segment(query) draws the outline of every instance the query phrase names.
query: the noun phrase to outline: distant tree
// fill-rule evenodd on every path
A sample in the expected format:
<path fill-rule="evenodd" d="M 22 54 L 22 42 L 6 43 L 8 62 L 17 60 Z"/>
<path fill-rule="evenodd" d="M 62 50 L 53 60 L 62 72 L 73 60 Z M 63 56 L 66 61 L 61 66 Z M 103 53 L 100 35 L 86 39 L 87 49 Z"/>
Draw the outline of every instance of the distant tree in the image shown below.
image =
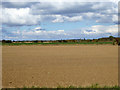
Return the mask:
<path fill-rule="evenodd" d="M 5 43 L 7 41 L 3 40 L 2 39 L 2 43 Z"/>
<path fill-rule="evenodd" d="M 41 41 L 42 44 L 44 41 Z"/>
<path fill-rule="evenodd" d="M 66 42 L 66 40 L 62 40 L 62 42 Z"/>
<path fill-rule="evenodd" d="M 12 41 L 10 40 L 2 40 L 2 43 L 12 43 Z"/>
<path fill-rule="evenodd" d="M 115 38 L 113 36 L 109 36 L 110 41 L 111 41 Z"/>
<path fill-rule="evenodd" d="M 58 40 L 58 42 L 62 42 L 62 40 Z"/>
<path fill-rule="evenodd" d="M 36 40 L 32 42 L 37 43 L 38 43 L 38 40 Z"/>

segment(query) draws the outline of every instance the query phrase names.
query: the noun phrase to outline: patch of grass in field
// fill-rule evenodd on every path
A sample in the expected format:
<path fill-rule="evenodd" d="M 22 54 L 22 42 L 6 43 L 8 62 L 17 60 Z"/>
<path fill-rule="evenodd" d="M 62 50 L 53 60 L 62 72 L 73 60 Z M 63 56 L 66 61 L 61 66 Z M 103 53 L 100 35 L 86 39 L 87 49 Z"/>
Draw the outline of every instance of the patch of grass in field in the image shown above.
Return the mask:
<path fill-rule="evenodd" d="M 55 43 L 2 43 L 2 45 L 63 45 L 76 44 L 98 44 L 96 45 L 101 44 L 113 44 L 113 42 L 66 42 L 68 43 L 64 42 L 57 42 Z"/>
<path fill-rule="evenodd" d="M 78 86 L 73 86 L 71 85 L 66 87 L 60 86 L 60 85 L 55 88 L 59 88 L 63 89 L 72 88 L 82 88 L 80 89 L 84 88 L 82 89 L 93 88 L 98 88 L 102 89 L 106 88 L 110 89 L 108 88 L 112 89 L 111 88 L 114 90 L 114 89 L 117 90 L 115 89 L 120 90 L 120 87 L 116 85 L 114 86 L 100 86 L 100 85 L 96 83 L 97 84 L 93 84 L 90 86 L 83 87 L 81 86 L 76 87 Z M 41 87 L 33 86 L 31 87 L 23 87 L 26 88 L 46 88 L 47 89 L 49 87 Z"/>

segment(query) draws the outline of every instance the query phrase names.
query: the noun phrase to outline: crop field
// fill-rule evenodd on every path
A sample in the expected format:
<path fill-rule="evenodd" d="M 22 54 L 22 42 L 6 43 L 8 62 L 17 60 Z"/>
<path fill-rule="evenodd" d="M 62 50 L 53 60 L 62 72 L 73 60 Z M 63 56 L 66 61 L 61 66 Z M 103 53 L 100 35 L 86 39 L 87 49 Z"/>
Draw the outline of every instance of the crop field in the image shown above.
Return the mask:
<path fill-rule="evenodd" d="M 118 85 L 118 46 L 116 45 L 112 45 L 108 44 L 104 45 L 83 45 L 85 44 L 80 45 L 76 45 L 70 44 L 72 45 L 12 45 L 14 46 L 4 45 L 2 47 L 2 84 L 4 88 L 23 87 L 33 87 L 31 86 L 40 87 L 54 87 L 63 86 L 61 87 L 74 86 L 78 87 L 81 86 L 86 87 L 91 85 L 98 84 L 101 86 L 111 86 Z"/>

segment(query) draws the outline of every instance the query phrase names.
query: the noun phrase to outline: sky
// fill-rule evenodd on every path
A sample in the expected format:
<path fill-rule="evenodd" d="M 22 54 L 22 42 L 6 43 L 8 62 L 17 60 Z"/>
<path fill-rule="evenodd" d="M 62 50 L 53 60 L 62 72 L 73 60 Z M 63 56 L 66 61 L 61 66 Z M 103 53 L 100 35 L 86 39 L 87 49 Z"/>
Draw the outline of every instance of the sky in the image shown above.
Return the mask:
<path fill-rule="evenodd" d="M 11 0 L 7 0 L 5 3 L 5 1 L 0 4 L 1 8 L 0 9 L 2 13 L 0 15 L 0 23 L 2 23 L 2 25 L 0 28 L 2 31 L 2 39 L 11 40 L 49 40 L 68 39 L 82 39 L 84 38 L 89 39 L 105 37 L 112 36 L 110 35 L 117 37 L 118 35 L 118 3 L 112 1 L 104 2 L 80 2 L 73 0 L 75 1 L 69 2 L 65 2 L 65 0 L 63 0 L 59 2 L 51 2 L 47 1 L 45 2 L 39 1 L 31 2 L 25 1 L 27 2 L 21 2 L 16 0 L 15 2 L 11 2 Z"/>

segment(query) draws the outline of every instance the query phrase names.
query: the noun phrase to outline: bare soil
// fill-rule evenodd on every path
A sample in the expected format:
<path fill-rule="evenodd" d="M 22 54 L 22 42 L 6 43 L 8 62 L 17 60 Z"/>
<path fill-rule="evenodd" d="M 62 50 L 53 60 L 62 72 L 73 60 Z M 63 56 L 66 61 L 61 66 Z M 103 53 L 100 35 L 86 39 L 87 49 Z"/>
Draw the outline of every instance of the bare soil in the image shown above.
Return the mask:
<path fill-rule="evenodd" d="M 89 86 L 97 83 L 102 86 L 107 85 L 107 86 L 118 85 L 118 46 L 110 45 L 70 45 L 50 46 L 43 46 L 37 45 L 29 46 L 25 45 L 27 46 L 3 46 L 2 55 L 2 84 L 4 88 L 19 87 L 23 87 L 25 86 L 30 87 L 34 86 L 45 87 L 54 87 L 61 86 L 65 87 L 70 85 L 77 86 Z"/>

